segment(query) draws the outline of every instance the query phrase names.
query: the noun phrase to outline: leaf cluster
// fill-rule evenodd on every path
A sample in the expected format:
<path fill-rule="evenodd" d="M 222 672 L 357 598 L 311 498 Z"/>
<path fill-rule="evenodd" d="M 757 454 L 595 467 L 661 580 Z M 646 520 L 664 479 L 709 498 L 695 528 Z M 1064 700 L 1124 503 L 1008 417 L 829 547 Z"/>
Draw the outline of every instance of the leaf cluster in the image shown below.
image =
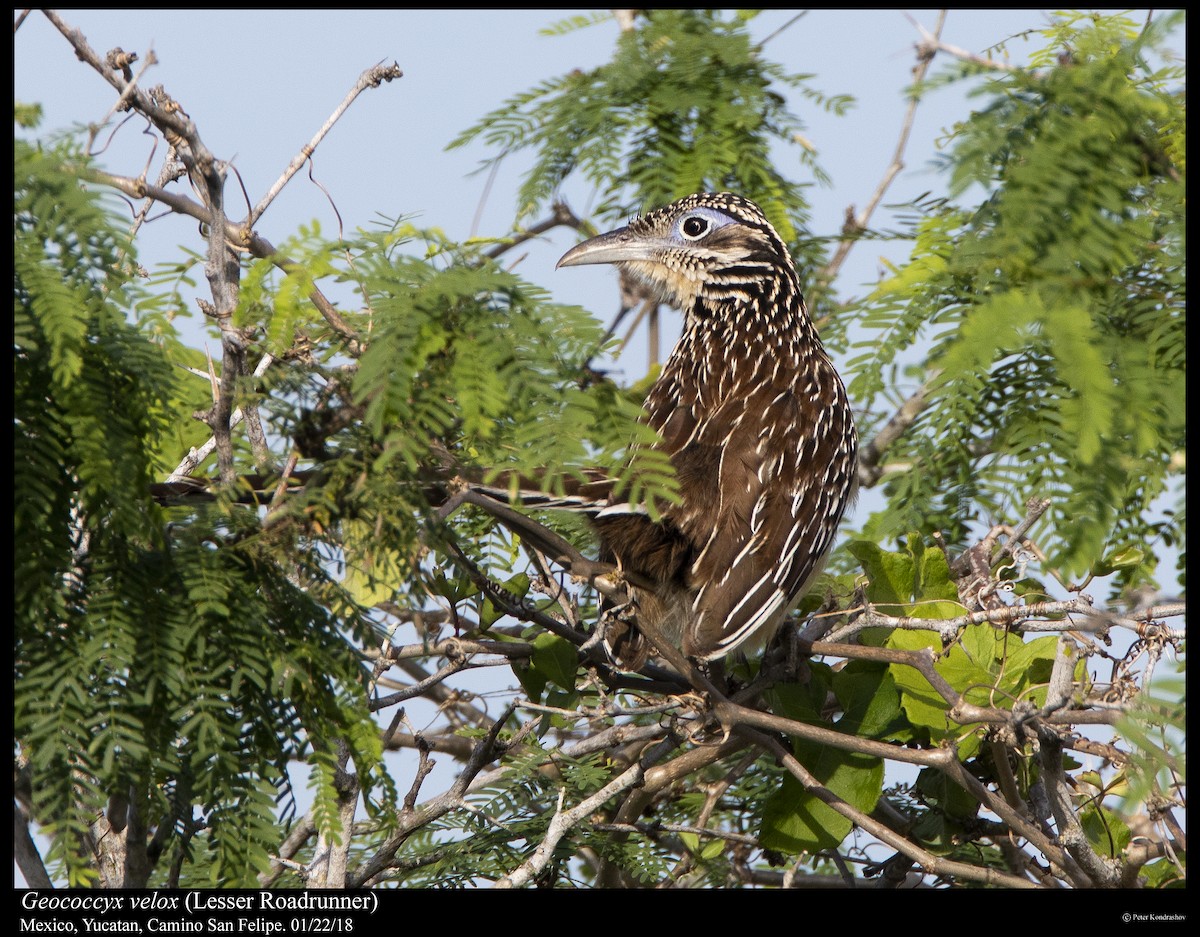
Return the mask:
<path fill-rule="evenodd" d="M 755 11 L 667 10 L 643 10 L 638 28 L 622 31 L 612 60 L 590 71 L 575 70 L 515 96 L 456 138 L 449 146 L 460 147 L 480 140 L 500 152 L 492 162 L 518 150 L 533 150 L 534 162 L 518 190 L 518 219 L 553 202 L 567 177 L 578 172 L 601 196 L 594 215 L 605 224 L 624 223 L 631 215 L 698 191 L 735 191 L 760 203 L 803 269 L 816 268 L 822 255 L 819 243 L 805 235 L 810 214 L 802 187 L 778 171 L 776 149 L 785 145 L 818 182 L 827 180 L 810 149 L 799 144 L 802 121 L 788 109 L 785 94 L 798 94 L 814 105 L 840 113 L 852 103 L 846 96 L 826 96 L 812 87 L 809 75 L 793 74 L 765 58 L 747 30 Z"/>
<path fill-rule="evenodd" d="M 152 501 L 149 490 L 173 426 L 184 422 L 178 369 L 126 314 L 139 292 L 130 282 L 133 254 L 106 205 L 76 182 L 77 152 L 43 151 L 19 141 L 16 146 L 14 219 L 15 483 L 20 494 L 14 508 L 15 578 L 14 730 L 33 815 L 53 838 L 51 856 L 72 884 L 91 883 L 95 874 L 93 821 L 107 809 L 112 828 L 136 827 L 151 834 L 139 845 L 147 872 L 166 854 L 195 861 L 202 850 L 209 884 L 251 884 L 278 841 L 277 797 L 290 795 L 287 764 L 328 738 L 344 738 L 363 776 L 379 780 L 380 740 L 365 710 L 362 671 L 345 637 L 363 626 L 331 612 L 329 577 L 317 562 L 280 562 L 238 510 L 166 511 Z"/>
<path fill-rule="evenodd" d="M 946 158 L 954 195 L 985 194 L 974 207 L 943 199 L 918 206 L 913 259 L 878 287 L 863 305 L 865 337 L 849 367 L 852 393 L 868 407 L 895 384 L 900 368 L 930 388 L 928 405 L 915 425 L 889 453 L 888 504 L 864 528 L 871 538 L 894 536 L 910 527 L 942 531 L 960 544 L 972 526 L 1021 515 L 1020 505 L 1033 494 L 1051 498 L 1052 507 L 1037 535 L 1068 576 L 1082 574 L 1101 555 L 1156 541 L 1171 545 L 1182 537 L 1182 512 L 1159 513 L 1163 495 L 1176 493 L 1185 428 L 1185 256 L 1183 104 L 1177 69 L 1153 69 L 1149 62 L 1168 25 L 1130 34 L 1121 18 L 1103 18 L 1054 30 L 1054 63 L 1042 71 L 1015 70 L 990 79 L 977 92 L 986 102 L 951 133 Z M 1155 558 L 1147 550 L 1143 563 L 1122 570 L 1122 588 L 1153 577 Z"/>

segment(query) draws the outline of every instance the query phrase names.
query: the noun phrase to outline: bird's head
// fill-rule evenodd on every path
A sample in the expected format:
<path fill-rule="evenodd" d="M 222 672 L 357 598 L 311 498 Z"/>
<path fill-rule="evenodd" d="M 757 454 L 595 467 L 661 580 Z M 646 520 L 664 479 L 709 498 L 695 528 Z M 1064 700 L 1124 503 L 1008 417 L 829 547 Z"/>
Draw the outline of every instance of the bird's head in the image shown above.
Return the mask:
<path fill-rule="evenodd" d="M 700 301 L 714 309 L 731 301 L 747 302 L 759 296 L 763 289 L 784 279 L 795 285 L 797 275 L 786 247 L 757 204 L 731 193 L 703 193 L 689 196 L 635 219 L 628 225 L 578 244 L 560 258 L 557 267 L 588 264 L 614 264 L 656 290 L 662 300 L 690 313 Z"/>

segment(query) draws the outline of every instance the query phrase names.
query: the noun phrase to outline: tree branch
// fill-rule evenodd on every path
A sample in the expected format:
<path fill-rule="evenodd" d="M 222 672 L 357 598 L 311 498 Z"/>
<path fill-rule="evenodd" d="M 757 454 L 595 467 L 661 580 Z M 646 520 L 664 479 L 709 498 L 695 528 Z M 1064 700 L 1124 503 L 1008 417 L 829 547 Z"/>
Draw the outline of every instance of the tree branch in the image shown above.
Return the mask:
<path fill-rule="evenodd" d="M 565 789 L 561 790 L 557 809 L 545 836 L 528 859 L 509 874 L 496 882 L 495 888 L 512 888 L 522 886 L 538 875 L 549 864 L 557 845 L 568 832 L 588 817 L 612 796 L 635 785 L 643 778 L 646 768 L 673 749 L 675 745 L 674 740 L 666 739 L 655 746 L 640 760 L 593 794 L 569 810 L 562 810 Z"/>
<path fill-rule="evenodd" d="M 48 889 L 53 887 L 39 852 L 29 831 L 26 814 L 18 804 L 14 803 L 14 857 L 28 888 Z"/>
<path fill-rule="evenodd" d="M 528 227 L 506 239 L 504 243 L 495 246 L 484 252 L 484 256 L 495 260 L 513 248 L 527 241 L 537 237 L 556 227 L 565 226 L 581 231 L 586 229 L 585 225 L 564 202 L 555 202 L 552 206 L 552 213 L 549 218 Z"/>
<path fill-rule="evenodd" d="M 463 805 L 465 796 L 471 782 L 484 766 L 505 751 L 532 728 L 531 723 L 518 733 L 512 742 L 502 746 L 498 741 L 499 733 L 514 711 L 515 706 L 510 704 L 493 724 L 486 736 L 477 742 L 467 763 L 450 789 L 416 809 L 409 808 L 399 811 L 396 820 L 396 827 L 379 849 L 347 876 L 347 886 L 353 888 L 369 885 L 386 870 L 400 847 L 414 832 L 430 822 Z"/>
<path fill-rule="evenodd" d="M 858 467 L 858 483 L 863 488 L 873 487 L 887 470 L 879 464 L 887 448 L 907 431 L 925 407 L 931 385 L 926 383 L 900 405 L 895 413 L 868 444 L 860 449 Z"/>
<path fill-rule="evenodd" d="M 817 283 L 826 284 L 834 281 L 847 256 L 861 234 L 866 231 L 871 217 L 894 180 L 904 168 L 903 156 L 912 130 L 916 110 L 920 100 L 920 86 L 934 57 L 918 47 L 918 61 L 913 70 L 913 83 L 908 105 L 894 152 L 890 163 L 863 211 L 854 216 L 852 208 L 848 210 L 842 237 L 834 256 L 815 276 Z M 946 11 L 942 10 L 934 32 L 939 36 L 946 20 Z"/>
<path fill-rule="evenodd" d="M 1025 605 L 1004 605 L 998 608 L 981 610 L 949 619 L 924 619 L 907 616 L 891 616 L 878 612 L 874 606 L 868 606 L 850 623 L 830 633 L 826 640 L 832 643 L 843 642 L 867 628 L 878 627 L 907 630 L 928 630 L 951 636 L 961 628 L 986 622 L 998 626 L 1008 626 L 1021 633 L 1033 633 L 1068 630 L 1105 632 L 1116 626 L 1138 630 L 1151 620 L 1186 615 L 1186 603 L 1172 603 L 1141 610 L 1133 617 L 1093 606 L 1083 599 L 1035 603 Z M 1184 631 L 1175 629 L 1164 629 L 1172 639 L 1183 639 Z M 1052 620 L 1067 615 L 1082 615 L 1086 620 Z"/>
<path fill-rule="evenodd" d="M 403 73 L 395 62 L 389 66 L 377 65 L 365 70 L 343 100 L 313 137 L 292 160 L 283 173 L 247 216 L 243 226 L 251 228 L 256 224 L 268 207 L 295 174 L 312 156 L 319 144 L 358 96 L 366 89 L 379 87 L 382 83 L 401 78 Z"/>
<path fill-rule="evenodd" d="M 850 820 L 866 832 L 912 859 L 926 872 L 980 882 L 990 885 L 1020 888 L 1035 888 L 1036 884 L 1026 879 L 987 868 L 940 858 L 917 846 L 843 800 L 823 785 L 774 737 L 751 730 L 738 730 L 746 733 L 751 739 L 772 753 L 804 787 L 809 793 L 838 813 Z"/>

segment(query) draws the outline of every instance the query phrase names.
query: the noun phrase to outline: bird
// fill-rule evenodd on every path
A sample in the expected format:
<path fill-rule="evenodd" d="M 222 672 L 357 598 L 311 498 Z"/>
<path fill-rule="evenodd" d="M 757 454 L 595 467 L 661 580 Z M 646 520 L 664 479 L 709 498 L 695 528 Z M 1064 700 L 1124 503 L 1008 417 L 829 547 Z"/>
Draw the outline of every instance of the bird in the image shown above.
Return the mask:
<path fill-rule="evenodd" d="M 698 663 L 715 661 L 734 653 L 753 654 L 769 641 L 824 566 L 840 522 L 856 491 L 857 432 L 848 394 L 808 312 L 797 270 L 785 243 L 757 204 L 735 193 L 696 193 L 636 217 L 627 225 L 576 244 L 560 258 L 556 268 L 611 263 L 684 314 L 682 333 L 644 401 L 645 420 L 657 433 L 674 469 L 680 499 L 653 518 L 643 505 L 611 499 L 591 513 L 603 558 L 643 585 L 629 588 L 633 614 L 619 615 L 608 639 L 616 657 L 629 669 L 639 669 L 650 651 L 644 632 L 648 627 Z"/>
<path fill-rule="evenodd" d="M 536 480 L 499 475 L 490 482 L 458 465 L 453 453 L 444 450 L 431 478 L 432 501 L 447 502 L 449 477 L 500 512 L 518 488 L 522 506 L 582 512 L 592 523 L 600 541 L 599 560 L 623 574 L 630 602 L 622 607 L 605 606 L 606 638 L 615 658 L 628 670 L 640 670 L 651 650 L 647 630 L 700 664 L 737 654 L 750 655 L 766 645 L 824 566 L 843 514 L 855 495 L 857 433 L 848 394 L 807 311 L 798 273 L 784 241 L 754 202 L 730 192 L 693 194 L 637 217 L 625 226 L 577 244 L 561 257 L 556 267 L 611 263 L 685 316 L 682 333 L 645 399 L 644 415 L 674 467 L 679 499 L 655 511 L 617 496 L 616 480 L 590 470 L 552 494 L 539 490 Z M 197 494 L 168 483 L 161 495 L 166 500 Z M 547 531 L 534 524 L 519 530 L 535 541 Z M 522 514 L 505 511 L 505 523 L 523 525 Z"/>

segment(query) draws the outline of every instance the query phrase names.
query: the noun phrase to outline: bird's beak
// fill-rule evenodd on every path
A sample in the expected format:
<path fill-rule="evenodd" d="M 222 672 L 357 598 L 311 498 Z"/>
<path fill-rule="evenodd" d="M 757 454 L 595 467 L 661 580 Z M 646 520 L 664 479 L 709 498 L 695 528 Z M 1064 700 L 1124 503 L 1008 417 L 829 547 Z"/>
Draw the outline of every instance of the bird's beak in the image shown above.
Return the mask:
<path fill-rule="evenodd" d="M 623 227 L 587 240 L 568 250 L 559 260 L 556 267 L 591 264 L 607 264 L 651 259 L 651 251 L 657 246 L 657 242 L 632 233 L 628 227 Z"/>

